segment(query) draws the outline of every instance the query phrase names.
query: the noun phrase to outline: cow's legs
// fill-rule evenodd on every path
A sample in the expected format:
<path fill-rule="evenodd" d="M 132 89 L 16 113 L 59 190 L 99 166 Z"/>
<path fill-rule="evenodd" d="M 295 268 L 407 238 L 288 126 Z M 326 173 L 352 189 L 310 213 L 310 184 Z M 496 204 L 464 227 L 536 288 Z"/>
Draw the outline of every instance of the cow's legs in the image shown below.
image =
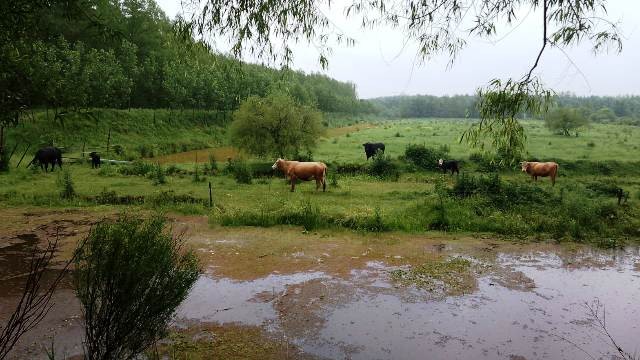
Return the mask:
<path fill-rule="evenodd" d="M 318 191 L 322 183 L 322 179 L 320 178 L 316 178 L 316 191 Z"/>
<path fill-rule="evenodd" d="M 294 192 L 295 189 L 296 177 L 293 176 L 289 179 L 291 179 L 291 190 L 289 191 Z"/>

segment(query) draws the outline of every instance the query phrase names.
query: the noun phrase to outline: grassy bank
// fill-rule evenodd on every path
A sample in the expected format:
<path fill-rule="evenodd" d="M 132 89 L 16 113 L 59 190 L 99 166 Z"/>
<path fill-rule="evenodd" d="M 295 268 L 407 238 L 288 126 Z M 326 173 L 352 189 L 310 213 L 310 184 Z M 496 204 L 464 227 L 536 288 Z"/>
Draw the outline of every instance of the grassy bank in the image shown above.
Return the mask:
<path fill-rule="evenodd" d="M 309 231 L 322 228 L 343 228 L 365 232 L 395 231 L 413 233 L 436 231 L 497 234 L 510 237 L 594 241 L 603 246 L 616 246 L 640 237 L 640 167 L 634 143 L 629 140 L 639 136 L 636 128 L 612 125 L 596 125 L 576 137 L 568 138 L 551 134 L 534 122 L 528 122 L 530 150 L 541 154 L 538 158 L 559 161 L 560 175 L 556 186 L 552 187 L 548 178 L 534 183 L 516 168 L 495 169 L 489 162 L 455 141 L 455 136 L 469 124 L 465 121 L 431 119 L 397 122 L 359 123 L 329 131 L 313 158 L 329 163 L 328 193 L 314 192 L 315 184 L 302 183 L 293 194 L 282 178 L 271 170 L 272 159 L 249 159 L 246 164 L 234 163 L 232 170 L 223 160 L 211 165 L 208 154 L 237 155 L 231 147 L 219 147 L 196 153 L 200 164 L 194 165 L 196 152 L 192 151 L 125 165 L 104 165 L 100 170 L 92 170 L 86 162 L 65 166 L 71 175 L 75 196 L 63 198 L 64 179 L 59 172 L 46 174 L 37 169 L 18 168 L 0 176 L 0 207 L 52 207 L 117 208 L 132 207 L 207 215 L 213 225 L 266 227 L 280 225 L 300 226 Z M 183 117 L 181 125 L 152 128 L 145 113 L 146 124 L 135 130 L 112 132 L 112 140 L 124 144 L 125 154 L 138 141 L 158 149 L 176 142 L 182 137 L 193 144 L 212 145 L 225 142 L 223 127 L 213 124 L 203 125 Z M 430 167 L 430 159 L 422 165 L 406 158 L 404 152 L 407 146 L 416 143 L 430 144 L 433 150 L 449 148 L 449 157 L 462 160 L 461 176 L 443 175 Z M 364 161 L 361 143 L 368 140 L 386 142 L 388 156 L 382 162 Z M 77 140 L 91 132 L 79 125 L 66 124 L 64 129 L 77 129 L 78 136 L 63 137 L 70 148 L 77 149 Z M 616 192 L 620 187 L 628 196 L 625 204 L 617 205 Z M 110 125 L 128 119 L 124 110 Z M 11 138 L 15 140 L 17 135 L 37 122 L 15 130 Z M 83 123 L 89 121 L 83 118 L 79 123 L 104 130 L 104 125 Z M 213 189 L 213 207 L 209 206 L 209 181 Z M 567 150 L 547 149 L 549 142 Z M 209 130 L 212 136 L 202 135 Z M 598 155 L 590 158 L 588 152 Z"/>
<path fill-rule="evenodd" d="M 104 157 L 129 160 L 219 146 L 225 142 L 226 126 L 230 120 L 230 114 L 216 111 L 171 110 L 163 109 L 152 110 L 146 109 L 117 110 L 111 109 L 94 109 L 89 111 L 78 112 L 56 117 L 52 110 L 35 112 L 19 126 L 8 130 L 7 139 L 8 148 L 12 149 L 15 144 L 19 145 L 15 157 L 21 154 L 29 143 L 32 147 L 30 153 L 43 146 L 53 145 L 63 148 L 66 157 L 80 157 L 83 148 L 87 151 L 99 151 Z M 109 145 L 109 153 L 107 154 L 107 145 Z"/>

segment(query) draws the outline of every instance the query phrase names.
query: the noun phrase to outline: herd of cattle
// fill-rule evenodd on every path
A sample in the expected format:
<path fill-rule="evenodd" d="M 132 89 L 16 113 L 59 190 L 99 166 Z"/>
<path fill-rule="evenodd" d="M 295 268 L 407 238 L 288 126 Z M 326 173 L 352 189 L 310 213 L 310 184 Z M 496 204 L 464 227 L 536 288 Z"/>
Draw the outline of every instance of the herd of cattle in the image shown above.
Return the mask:
<path fill-rule="evenodd" d="M 299 180 L 307 181 L 316 180 L 316 191 L 322 186 L 324 192 L 326 189 L 326 183 L 327 165 L 321 162 L 310 162 L 292 161 L 278 158 L 271 168 L 281 170 L 291 183 L 291 192 L 295 191 L 295 183 Z M 533 181 L 537 181 L 538 177 L 550 177 L 553 186 L 555 182 L 558 170 L 558 164 L 554 162 L 531 162 L 525 161 L 521 163 L 521 171 L 530 175 Z M 458 160 L 449 160 L 439 159 L 437 165 L 445 173 L 449 171 L 453 174 L 459 175 L 460 166 Z M 380 153 L 384 154 L 386 146 L 382 143 L 364 143 L 363 145 L 367 161 L 368 159 Z"/>
<path fill-rule="evenodd" d="M 291 192 L 295 191 L 295 185 L 298 180 L 307 181 L 316 180 L 316 191 L 322 186 L 323 191 L 326 191 L 326 182 L 327 166 L 321 162 L 313 162 L 291 161 L 278 158 L 271 168 L 281 170 L 291 183 Z M 521 171 L 530 175 L 533 181 L 537 181 L 537 177 L 550 177 L 553 186 L 558 172 L 558 164 L 554 162 L 528 162 L 526 161 L 521 163 Z M 33 164 L 38 165 L 47 173 L 49 164 L 51 165 L 51 171 L 53 171 L 56 164 L 62 169 L 62 152 L 59 148 L 53 147 L 46 147 L 38 150 L 33 158 L 27 167 Z M 458 176 L 460 167 L 458 161 L 438 159 L 438 167 L 445 173 L 450 171 L 452 176 L 455 172 Z M 363 145 L 367 160 L 375 155 L 379 152 L 384 154 L 385 146 L 383 143 L 365 143 Z M 92 168 L 96 168 L 100 167 L 101 159 L 99 154 L 95 152 L 89 153 Z"/>

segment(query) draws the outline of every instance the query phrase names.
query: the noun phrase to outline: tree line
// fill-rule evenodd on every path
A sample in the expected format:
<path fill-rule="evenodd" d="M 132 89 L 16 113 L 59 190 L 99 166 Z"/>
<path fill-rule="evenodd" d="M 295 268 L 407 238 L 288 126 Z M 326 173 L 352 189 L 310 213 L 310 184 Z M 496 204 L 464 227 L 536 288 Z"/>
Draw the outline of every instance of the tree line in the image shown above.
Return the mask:
<path fill-rule="evenodd" d="M 381 115 L 391 118 L 416 118 L 431 117 L 454 118 L 478 118 L 477 97 L 470 95 L 439 96 L 423 95 L 415 95 L 411 96 L 397 96 L 369 99 L 378 109 Z M 574 109 L 583 117 L 594 122 L 619 122 L 640 125 L 640 96 L 596 96 L 582 97 L 570 94 L 562 93 L 554 97 L 554 102 L 557 107 Z M 520 114 L 521 118 L 530 117 L 526 114 Z"/>
<path fill-rule="evenodd" d="M 280 69 L 242 62 L 230 56 L 214 51 L 204 42 L 195 40 L 188 34 L 181 33 L 177 21 L 170 21 L 154 0 L 18 0 L 0 2 L 0 89 L 0 169 L 6 162 L 6 152 L 4 148 L 4 128 L 18 124 L 28 111 L 35 108 L 53 109 L 55 113 L 86 110 L 92 108 L 156 108 L 216 110 L 225 112 L 236 110 L 243 100 L 251 96 L 265 96 L 275 91 L 279 93 L 285 92 L 299 103 L 317 108 L 321 111 L 351 114 L 373 112 L 373 107 L 367 102 L 359 100 L 353 83 L 341 82 L 320 74 L 307 74 L 284 67 Z"/>
<path fill-rule="evenodd" d="M 204 43 L 184 38 L 174 31 L 173 24 L 153 0 L 91 0 L 79 2 L 82 11 L 90 11 L 93 17 L 81 16 L 69 18 L 63 2 L 55 2 L 43 12 L 34 15 L 41 18 L 38 29 L 14 44 L 14 48 L 26 61 L 18 62 L 19 72 L 26 75 L 30 106 L 70 109 L 97 107 L 126 108 L 185 108 L 227 110 L 237 110 L 240 101 L 252 95 L 264 96 L 274 88 L 285 90 L 300 103 L 316 105 L 321 111 L 332 112 L 357 113 L 366 107 L 358 99 L 354 84 L 341 82 L 319 74 L 306 74 L 302 72 L 244 63 L 211 50 Z"/>

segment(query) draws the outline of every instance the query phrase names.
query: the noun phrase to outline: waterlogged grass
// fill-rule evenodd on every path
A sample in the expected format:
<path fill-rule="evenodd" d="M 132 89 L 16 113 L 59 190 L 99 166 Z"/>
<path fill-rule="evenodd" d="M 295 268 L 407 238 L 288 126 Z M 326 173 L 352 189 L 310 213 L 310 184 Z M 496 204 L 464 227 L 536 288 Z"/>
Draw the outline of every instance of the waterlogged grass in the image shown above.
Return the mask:
<path fill-rule="evenodd" d="M 450 295 L 457 295 L 469 292 L 476 287 L 476 280 L 472 272 L 470 260 L 458 257 L 452 258 L 440 259 L 427 262 L 420 265 L 414 266 L 407 270 L 401 269 L 394 270 L 390 272 L 392 279 L 406 286 L 411 285 L 435 293 Z"/>
<path fill-rule="evenodd" d="M 193 328 L 172 332 L 167 339 L 153 351 L 149 350 L 147 354 L 149 359 L 165 359 L 176 360 L 189 359 L 193 360 L 216 359 L 282 359 L 290 357 L 304 359 L 313 359 L 306 355 L 296 346 L 282 339 L 276 339 L 266 334 L 264 330 L 258 327 L 230 325 L 224 326 L 199 326 L 197 331 Z"/>

